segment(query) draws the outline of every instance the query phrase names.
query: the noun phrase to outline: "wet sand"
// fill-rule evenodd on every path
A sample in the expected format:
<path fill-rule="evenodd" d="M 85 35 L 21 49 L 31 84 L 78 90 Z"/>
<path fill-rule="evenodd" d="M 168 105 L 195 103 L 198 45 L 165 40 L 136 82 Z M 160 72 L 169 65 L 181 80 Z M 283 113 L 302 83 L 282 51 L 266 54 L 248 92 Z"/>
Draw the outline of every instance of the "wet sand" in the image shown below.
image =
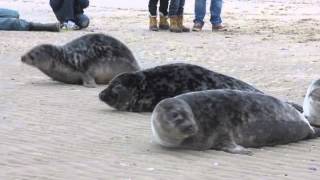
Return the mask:
<path fill-rule="evenodd" d="M 228 30 L 221 32 L 210 32 L 209 16 L 206 17 L 206 25 L 203 32 L 177 34 L 166 32 L 149 32 L 147 28 L 148 19 L 147 1 L 137 0 L 133 3 L 129 0 L 95 0 L 86 12 L 91 18 L 90 28 L 81 31 L 56 33 L 42 32 L 0 32 L 0 179 L 127 179 L 283 179 L 318 179 L 320 168 L 320 139 L 315 139 L 281 146 L 252 149 L 254 156 L 235 155 L 213 150 L 203 152 L 180 150 L 168 150 L 151 143 L 150 114 L 127 113 L 115 111 L 98 100 L 98 93 L 107 86 L 91 89 L 54 82 L 36 69 L 21 64 L 19 57 L 34 46 L 43 43 L 63 44 L 82 35 L 95 32 L 103 32 L 114 36 L 126 43 L 144 68 L 172 62 L 184 62 L 197 64 L 222 73 L 241 79 L 274 96 L 301 104 L 307 88 L 311 80 L 319 78 L 320 60 L 320 1 L 239 1 L 231 0 L 225 2 L 222 17 Z M 0 0 L 0 6 L 20 10 L 21 18 L 42 22 L 54 22 L 55 18 L 46 0 Z M 192 26 L 193 1 L 186 1 L 186 25 Z"/>

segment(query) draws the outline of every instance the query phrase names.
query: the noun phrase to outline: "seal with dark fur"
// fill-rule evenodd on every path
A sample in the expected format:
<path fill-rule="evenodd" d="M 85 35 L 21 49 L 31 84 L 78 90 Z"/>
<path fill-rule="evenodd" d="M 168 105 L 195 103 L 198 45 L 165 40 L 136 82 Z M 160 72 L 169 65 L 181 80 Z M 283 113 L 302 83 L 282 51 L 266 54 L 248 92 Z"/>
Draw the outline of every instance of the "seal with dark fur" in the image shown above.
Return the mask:
<path fill-rule="evenodd" d="M 254 87 L 242 81 L 229 76 L 214 72 L 202 67 L 196 65 L 181 63 L 176 63 L 174 64 L 169 64 L 131 73 L 124 73 L 114 78 L 106 89 L 101 92 L 99 96 L 101 100 L 116 109 L 124 111 L 141 112 L 152 112 L 157 103 L 163 99 L 176 96 L 184 93 L 198 91 L 214 89 L 232 89 L 253 92 L 264 93 Z M 300 105 L 291 104 L 298 107 Z"/>
<path fill-rule="evenodd" d="M 279 100 L 271 96 L 257 93 L 234 90 L 209 90 L 207 91 L 193 92 L 162 100 L 155 108 L 151 118 L 153 137 L 154 142 L 166 147 L 183 148 L 197 150 L 204 150 L 211 149 L 220 150 L 232 153 L 247 154 L 252 154 L 246 147 L 253 147 L 270 146 L 289 143 L 310 138 L 318 137 L 320 133 L 319 129 L 312 127 L 303 115 L 290 105 Z"/>
<path fill-rule="evenodd" d="M 107 84 L 112 78 L 121 73 L 141 70 L 132 53 L 125 44 L 110 36 L 102 34 L 88 34 L 74 40 L 62 46 L 58 46 L 46 44 L 37 46 L 23 56 L 22 56 L 21 61 L 29 65 L 36 67 L 54 80 L 71 84 L 82 84 L 87 87 L 96 87 L 96 84 Z"/>

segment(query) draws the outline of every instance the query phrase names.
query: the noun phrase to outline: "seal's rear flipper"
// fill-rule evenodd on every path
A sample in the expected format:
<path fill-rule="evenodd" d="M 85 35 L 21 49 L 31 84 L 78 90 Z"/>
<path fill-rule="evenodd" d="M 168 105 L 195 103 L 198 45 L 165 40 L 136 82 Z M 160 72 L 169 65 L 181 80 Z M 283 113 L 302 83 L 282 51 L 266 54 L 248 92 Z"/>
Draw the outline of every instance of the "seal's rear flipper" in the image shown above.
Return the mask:
<path fill-rule="evenodd" d="M 227 145 L 221 148 L 221 150 L 227 152 L 235 154 L 238 154 L 251 155 L 249 156 L 253 155 L 253 152 L 241 146 L 234 143 Z"/>
<path fill-rule="evenodd" d="M 295 108 L 295 109 L 301 113 L 303 113 L 303 107 L 301 105 L 291 102 L 285 102 L 288 104 Z"/>

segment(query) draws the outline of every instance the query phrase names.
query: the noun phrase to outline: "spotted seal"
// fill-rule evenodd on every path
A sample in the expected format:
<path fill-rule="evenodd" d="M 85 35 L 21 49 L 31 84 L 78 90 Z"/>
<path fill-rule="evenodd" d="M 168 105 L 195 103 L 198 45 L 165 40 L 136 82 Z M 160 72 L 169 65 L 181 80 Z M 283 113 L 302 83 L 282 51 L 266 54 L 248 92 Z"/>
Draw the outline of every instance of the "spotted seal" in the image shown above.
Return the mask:
<path fill-rule="evenodd" d="M 96 83 L 101 84 L 106 84 L 114 77 L 119 74 L 125 72 L 131 72 L 141 70 L 133 55 L 127 46 L 118 40 L 110 36 L 96 33 L 82 36 L 62 46 L 58 46 L 47 44 L 40 45 L 35 47 L 20 58 L 22 62 L 35 67 L 53 79 L 61 82 L 73 84 L 82 84 L 87 87 L 96 87 Z"/>
<path fill-rule="evenodd" d="M 154 142 L 166 147 L 183 148 L 197 150 L 204 150 L 211 149 L 220 150 L 232 153 L 247 154 L 252 154 L 246 147 L 254 147 L 269 146 L 294 142 L 305 139 L 316 137 L 320 135 L 319 129 L 312 127 L 303 115 L 290 105 L 270 96 L 258 93 L 223 89 L 225 90 L 211 90 L 188 93 L 171 98 L 164 99 L 156 106 L 152 114 L 151 122 Z"/>
<path fill-rule="evenodd" d="M 174 63 L 165 65 L 130 73 L 124 73 L 114 78 L 106 89 L 101 92 L 99 96 L 101 101 L 102 101 L 114 108 L 122 111 L 143 112 L 152 112 L 156 104 L 163 99 L 176 96 L 177 95 L 189 92 L 213 89 L 233 89 L 259 93 L 263 93 L 263 92 L 248 84 L 242 81 L 229 76 L 224 75 L 196 65 L 181 63 Z M 291 104 L 299 108 L 299 105 Z"/>
<path fill-rule="evenodd" d="M 315 126 L 320 126 L 320 79 L 319 79 L 312 82 L 307 91 L 306 95 L 304 99 L 303 108 L 303 112 L 304 116 L 308 119 L 311 124 Z"/>

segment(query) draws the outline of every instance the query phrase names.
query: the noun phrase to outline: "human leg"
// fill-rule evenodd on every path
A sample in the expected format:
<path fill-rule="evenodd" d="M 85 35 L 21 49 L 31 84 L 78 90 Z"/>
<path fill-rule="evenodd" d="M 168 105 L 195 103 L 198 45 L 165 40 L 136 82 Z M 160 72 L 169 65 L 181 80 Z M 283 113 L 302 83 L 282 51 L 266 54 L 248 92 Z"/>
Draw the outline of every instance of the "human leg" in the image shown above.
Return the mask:
<path fill-rule="evenodd" d="M 76 15 L 81 14 L 85 13 L 84 12 L 83 9 L 87 8 L 89 5 L 89 0 L 75 0 L 75 9 L 74 11 Z"/>
<path fill-rule="evenodd" d="M 204 24 L 204 20 L 206 12 L 206 0 L 195 0 L 195 7 L 194 12 L 195 14 L 194 25 L 192 29 L 194 31 L 201 31 Z"/>
<path fill-rule="evenodd" d="M 206 13 L 206 0 L 195 0 L 195 10 L 194 8 L 195 17 L 194 21 L 195 23 L 197 22 L 203 24 L 204 24 L 204 20 Z"/>
<path fill-rule="evenodd" d="M 29 31 L 43 31 L 58 32 L 60 31 L 60 23 L 48 23 L 42 24 L 44 23 L 38 23 L 30 22 L 30 26 Z"/>
<path fill-rule="evenodd" d="M 148 8 L 149 10 L 149 30 L 154 31 L 158 31 L 159 29 L 158 30 L 157 17 L 157 8 L 158 0 L 149 0 Z"/>
<path fill-rule="evenodd" d="M 55 15 L 60 23 L 63 23 L 70 20 L 73 21 L 75 20 L 75 14 L 74 10 L 75 0 L 70 0 L 64 1 L 59 4 L 58 3 L 59 0 L 51 0 L 50 3 L 50 5 L 53 10 Z"/>
<path fill-rule="evenodd" d="M 76 25 L 80 27 L 80 29 L 85 28 L 87 28 L 89 25 L 90 21 L 89 17 L 84 14 L 78 14 L 77 16 L 76 14 L 76 18 L 75 21 Z"/>
<path fill-rule="evenodd" d="M 211 0 L 211 4 L 210 8 L 211 18 L 210 20 L 212 25 L 214 26 L 212 27 L 217 26 L 217 28 L 220 24 L 221 26 L 222 21 L 221 17 L 222 3 L 223 3 L 222 0 Z"/>
<path fill-rule="evenodd" d="M 89 0 L 77 0 L 78 5 L 83 9 L 87 8 L 89 5 Z"/>
<path fill-rule="evenodd" d="M 0 8 L 0 18 L 19 18 L 19 13 L 17 11 L 9 9 Z"/>
<path fill-rule="evenodd" d="M 168 8 L 169 0 L 160 0 L 160 6 L 159 8 L 160 14 L 159 29 L 163 30 L 167 30 L 169 29 L 168 16 L 167 18 L 168 14 Z"/>
<path fill-rule="evenodd" d="M 159 0 L 149 0 L 148 8 L 150 16 L 152 16 L 156 17 L 157 15 L 157 5 Z"/>
<path fill-rule="evenodd" d="M 182 31 L 183 32 L 189 32 L 190 30 L 190 29 L 184 26 L 183 23 L 183 18 L 184 8 L 185 0 L 180 0 L 180 2 L 177 14 L 178 16 L 178 23 L 177 21 L 178 27 L 180 27 Z"/>
<path fill-rule="evenodd" d="M 160 0 L 160 4 L 159 11 L 160 12 L 162 16 L 167 16 L 168 14 L 168 10 L 169 0 Z"/>
<path fill-rule="evenodd" d="M 0 18 L 0 30 L 15 31 L 48 31 L 59 32 L 60 28 L 60 27 L 59 23 L 55 23 L 45 24 L 30 22 L 27 21 L 22 19 L 12 18 Z"/>
<path fill-rule="evenodd" d="M 30 23 L 22 19 L 12 18 L 0 18 L 0 30 L 4 30 L 11 31 L 9 30 L 16 31 L 28 31 L 30 28 Z"/>
<path fill-rule="evenodd" d="M 182 30 L 178 25 L 178 15 L 177 15 L 180 3 L 180 0 L 171 0 L 170 3 L 169 8 L 169 12 L 170 26 L 169 28 L 171 32 L 182 32 Z"/>
<path fill-rule="evenodd" d="M 180 0 L 178 6 L 177 12 L 177 16 L 183 16 L 184 10 L 185 0 Z"/>
<path fill-rule="evenodd" d="M 180 3 L 181 0 L 172 0 L 170 1 L 169 10 L 169 17 L 177 16 L 178 11 Z"/>
<path fill-rule="evenodd" d="M 80 29 L 85 28 L 87 28 L 89 26 L 90 20 L 88 16 L 84 14 L 84 13 L 83 9 L 87 8 L 89 5 L 89 0 L 75 0 L 75 5 L 74 9 L 75 15 L 75 23 Z"/>

